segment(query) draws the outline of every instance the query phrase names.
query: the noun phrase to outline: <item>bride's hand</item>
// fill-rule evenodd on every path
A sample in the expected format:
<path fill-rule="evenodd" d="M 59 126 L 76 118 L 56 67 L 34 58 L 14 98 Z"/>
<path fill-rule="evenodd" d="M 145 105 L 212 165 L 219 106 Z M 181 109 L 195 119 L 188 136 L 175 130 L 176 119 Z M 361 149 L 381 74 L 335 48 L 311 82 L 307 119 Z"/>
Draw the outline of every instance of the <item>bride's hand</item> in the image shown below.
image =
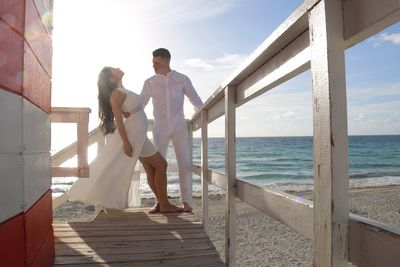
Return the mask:
<path fill-rule="evenodd" d="M 133 148 L 130 142 L 129 141 L 125 143 L 124 144 L 123 146 L 124 152 L 127 156 L 132 157 L 133 155 Z"/>
<path fill-rule="evenodd" d="M 124 118 L 128 118 L 131 114 L 130 112 L 126 112 L 122 111 L 122 113 L 124 117 Z"/>

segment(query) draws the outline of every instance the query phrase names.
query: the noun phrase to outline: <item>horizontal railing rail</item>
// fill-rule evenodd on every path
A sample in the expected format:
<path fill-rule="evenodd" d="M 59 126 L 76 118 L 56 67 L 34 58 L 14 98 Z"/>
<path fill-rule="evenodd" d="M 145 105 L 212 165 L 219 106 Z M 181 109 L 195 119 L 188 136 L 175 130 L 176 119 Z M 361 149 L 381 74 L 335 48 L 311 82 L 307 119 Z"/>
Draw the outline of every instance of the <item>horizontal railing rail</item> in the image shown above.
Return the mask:
<path fill-rule="evenodd" d="M 50 117 L 52 123 L 77 123 L 77 140 L 75 148 L 75 153 L 78 157 L 78 167 L 59 167 L 59 165 L 53 165 L 52 161 L 52 177 L 57 177 L 74 176 L 82 178 L 85 177 L 89 177 L 89 171 L 87 154 L 88 140 L 88 127 L 90 108 L 81 108 L 59 107 L 52 107 Z"/>

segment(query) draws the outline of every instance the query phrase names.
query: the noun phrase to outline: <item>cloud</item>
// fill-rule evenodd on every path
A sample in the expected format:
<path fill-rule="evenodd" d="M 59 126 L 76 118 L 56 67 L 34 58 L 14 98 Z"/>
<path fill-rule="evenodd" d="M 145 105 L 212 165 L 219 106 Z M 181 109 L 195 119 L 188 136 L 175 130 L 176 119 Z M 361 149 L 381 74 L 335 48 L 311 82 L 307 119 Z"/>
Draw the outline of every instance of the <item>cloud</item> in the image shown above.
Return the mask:
<path fill-rule="evenodd" d="M 182 65 L 187 66 L 185 67 L 200 68 L 204 70 L 209 71 L 216 69 L 215 68 L 215 66 L 206 62 L 205 60 L 198 58 L 189 58 L 191 59 L 186 59 L 182 61 Z"/>
<path fill-rule="evenodd" d="M 368 41 L 372 43 L 373 47 L 377 47 L 382 44 L 386 42 L 392 43 L 395 45 L 400 45 L 400 33 L 385 33 L 378 34 L 368 39 Z"/>
<path fill-rule="evenodd" d="M 373 86 L 365 87 L 352 87 L 348 88 L 347 92 L 348 98 L 348 105 L 356 105 L 369 104 L 369 100 L 375 102 L 379 99 L 383 99 L 387 102 L 395 101 L 400 99 L 400 81 L 395 83 L 387 84 L 378 84 Z"/>
<path fill-rule="evenodd" d="M 247 57 L 247 55 L 233 54 L 225 54 L 221 57 L 220 57 L 213 59 L 190 58 L 188 59 L 182 60 L 181 64 L 186 67 L 193 68 L 199 68 L 205 71 L 212 71 L 219 70 L 234 69 L 238 67 Z"/>
<path fill-rule="evenodd" d="M 383 41 L 391 42 L 395 44 L 400 45 L 400 33 L 386 34 L 388 33 L 383 33 L 380 35 L 380 39 Z"/>
<path fill-rule="evenodd" d="M 187 1 L 175 0 L 153 1 L 144 0 L 134 1 L 128 0 L 124 2 L 124 8 L 131 6 L 137 11 L 134 13 L 138 15 L 142 14 L 146 14 L 146 23 L 152 25 L 166 25 L 170 26 L 194 21 L 205 20 L 209 18 L 223 14 L 233 8 L 238 0 L 231 1 L 219 0 L 195 0 Z"/>
<path fill-rule="evenodd" d="M 362 121 L 366 119 L 367 118 L 365 114 L 363 113 L 359 113 L 355 118 L 355 120 Z"/>
<path fill-rule="evenodd" d="M 274 120 L 291 119 L 294 119 L 296 116 L 295 112 L 292 111 L 294 110 L 290 110 L 284 113 L 278 114 L 273 117 Z"/>

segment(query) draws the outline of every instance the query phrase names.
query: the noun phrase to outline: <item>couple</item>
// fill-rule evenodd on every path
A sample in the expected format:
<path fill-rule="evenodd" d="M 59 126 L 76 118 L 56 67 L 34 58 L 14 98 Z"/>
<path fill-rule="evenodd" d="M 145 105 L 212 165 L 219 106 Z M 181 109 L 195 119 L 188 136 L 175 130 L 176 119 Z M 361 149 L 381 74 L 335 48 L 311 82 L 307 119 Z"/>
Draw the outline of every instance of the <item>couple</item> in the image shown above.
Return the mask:
<path fill-rule="evenodd" d="M 90 165 L 90 177 L 78 179 L 66 194 L 70 197 L 88 203 L 106 208 L 124 209 L 131 205 L 136 205 L 140 204 L 139 191 L 139 179 L 135 167 L 138 159 L 146 171 L 148 183 L 156 198 L 156 205 L 148 212 L 152 213 L 183 212 L 192 212 L 192 196 L 191 166 L 189 160 L 188 134 L 183 111 L 184 96 L 186 95 L 194 106 L 198 108 L 203 104 L 188 77 L 170 69 L 170 62 L 171 56 L 168 50 L 164 48 L 159 48 L 153 52 L 153 67 L 156 74 L 145 81 L 141 94 L 141 96 L 125 89 L 122 84 L 124 73 L 119 68 L 104 67 L 99 75 L 98 84 L 98 91 L 100 127 L 107 138 L 105 147 Z M 170 139 L 173 143 L 179 169 L 180 189 L 182 208 L 173 205 L 168 201 L 166 172 L 167 168 L 166 156 Z M 155 145 L 147 138 L 147 118 L 143 108 L 149 101 L 151 97 L 154 109 L 154 123 L 153 138 Z"/>

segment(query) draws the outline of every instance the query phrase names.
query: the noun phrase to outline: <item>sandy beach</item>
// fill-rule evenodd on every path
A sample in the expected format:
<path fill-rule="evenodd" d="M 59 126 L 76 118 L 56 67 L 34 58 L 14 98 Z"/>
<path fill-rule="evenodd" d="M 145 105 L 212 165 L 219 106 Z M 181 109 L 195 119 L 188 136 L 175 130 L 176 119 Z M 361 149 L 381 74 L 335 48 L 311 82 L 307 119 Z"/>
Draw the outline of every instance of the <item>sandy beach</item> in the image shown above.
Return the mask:
<path fill-rule="evenodd" d="M 239 266 L 312 266 L 312 242 L 279 222 L 262 213 L 241 201 L 237 199 L 237 262 Z M 350 212 L 359 215 L 384 223 L 400 227 L 400 185 L 395 186 L 356 188 L 350 190 Z M 224 257 L 224 225 L 225 203 L 223 194 L 209 195 L 209 217 L 210 221 L 209 236 L 223 259 Z M 54 221 L 86 221 L 91 219 L 95 214 L 93 206 L 89 206 L 79 202 L 68 201 L 54 211 Z M 200 197 L 194 197 L 194 214 L 200 218 L 202 214 Z M 312 191 L 291 192 L 292 193 L 312 200 Z M 141 205 L 151 207 L 155 200 L 151 198 L 144 198 Z M 171 198 L 172 203 L 179 204 L 179 198 Z"/>

